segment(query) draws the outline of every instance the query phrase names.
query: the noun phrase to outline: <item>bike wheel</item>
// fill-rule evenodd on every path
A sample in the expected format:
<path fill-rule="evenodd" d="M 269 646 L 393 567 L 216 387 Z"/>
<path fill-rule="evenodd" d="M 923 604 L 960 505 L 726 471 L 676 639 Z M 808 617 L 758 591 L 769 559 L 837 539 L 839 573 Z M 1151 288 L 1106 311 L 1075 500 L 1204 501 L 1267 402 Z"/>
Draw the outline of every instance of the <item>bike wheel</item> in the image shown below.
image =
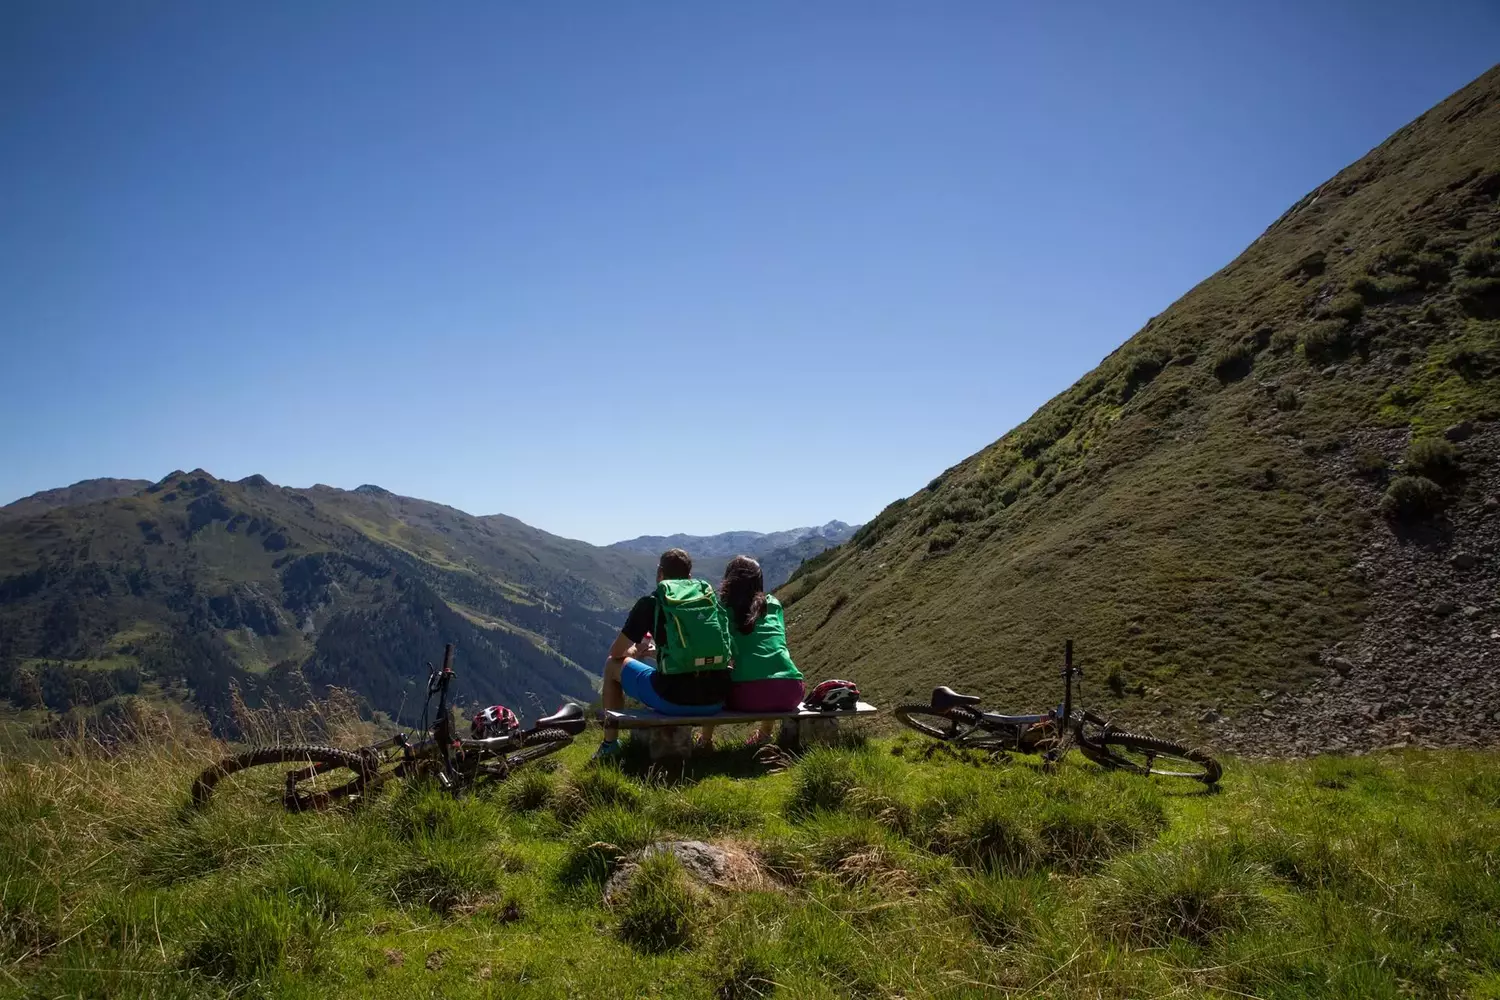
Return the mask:
<path fill-rule="evenodd" d="M 1222 774 L 1222 767 L 1214 758 L 1203 752 L 1175 742 L 1126 732 L 1108 732 L 1093 740 L 1079 743 L 1079 749 L 1089 758 L 1102 766 L 1167 777 L 1189 778 L 1210 785 L 1217 783 Z"/>
<path fill-rule="evenodd" d="M 241 782 L 252 795 L 280 800 L 290 809 L 298 810 L 322 807 L 361 792 L 371 774 L 371 768 L 361 754 L 326 746 L 296 745 L 277 745 L 253 750 L 227 758 L 205 769 L 191 786 L 194 805 L 206 805 L 223 780 L 244 771 L 255 771 Z M 291 771 L 273 770 L 273 765 L 302 765 Z"/>
<path fill-rule="evenodd" d="M 573 743 L 573 736 L 561 729 L 546 729 L 525 735 L 523 749 L 505 755 L 506 765 L 511 769 L 561 750 Z"/>
<path fill-rule="evenodd" d="M 895 717 L 905 725 L 931 738 L 946 741 L 959 741 L 976 729 L 977 721 L 972 714 L 962 709 L 952 709 L 946 712 L 940 712 L 927 705 L 900 705 L 895 710 Z"/>

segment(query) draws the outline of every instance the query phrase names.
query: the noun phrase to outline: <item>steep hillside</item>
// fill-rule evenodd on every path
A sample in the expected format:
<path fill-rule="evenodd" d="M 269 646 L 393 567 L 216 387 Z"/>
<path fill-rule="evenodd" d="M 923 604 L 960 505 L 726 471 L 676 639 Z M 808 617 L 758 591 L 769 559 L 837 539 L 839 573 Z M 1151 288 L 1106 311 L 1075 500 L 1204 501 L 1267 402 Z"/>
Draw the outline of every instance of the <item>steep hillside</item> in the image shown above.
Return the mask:
<path fill-rule="evenodd" d="M 709 536 L 676 535 L 666 536 L 644 536 L 612 544 L 611 549 L 634 552 L 655 557 L 669 548 L 683 548 L 693 557 L 695 574 L 712 580 L 718 580 L 729 559 L 742 554 L 751 556 L 759 561 L 768 587 L 775 588 L 784 583 L 804 559 L 810 558 L 850 538 L 859 526 L 835 520 L 818 527 L 804 527 L 769 533 L 735 531 Z"/>
<path fill-rule="evenodd" d="M 148 480 L 97 478 L 78 482 L 66 487 L 41 491 L 0 507 L 0 520 L 37 514 L 62 507 L 67 507 L 133 495 L 151 485 Z"/>
<path fill-rule="evenodd" d="M 171 475 L 136 495 L 60 509 L 0 523 L 0 687 L 14 702 L 63 708 L 141 689 L 192 701 L 222 723 L 234 683 L 252 704 L 272 694 L 295 702 L 329 684 L 353 688 L 375 707 L 410 718 L 419 709 L 424 662 L 452 640 L 460 647 L 459 697 L 506 702 L 525 712 L 592 695 L 592 674 L 618 624 L 618 607 L 649 584 L 649 560 L 547 535 L 508 519 L 480 518 L 367 486 L 355 491 L 282 489 L 257 476 L 231 484 L 199 471 Z"/>
<path fill-rule="evenodd" d="M 791 608 L 793 650 L 813 675 L 853 675 L 881 701 L 925 696 L 935 681 L 956 683 L 1026 708 L 1055 699 L 1058 652 L 1065 637 L 1075 638 L 1097 702 L 1129 718 L 1174 712 L 1173 729 L 1201 724 L 1229 744 L 1282 736 L 1315 682 L 1323 692 L 1340 671 L 1412 679 L 1397 706 L 1360 707 L 1327 732 L 1303 732 L 1303 747 L 1440 738 L 1426 706 L 1463 700 L 1470 733 L 1500 729 L 1500 689 L 1457 690 L 1426 656 L 1429 648 L 1451 649 L 1471 677 L 1496 660 L 1495 502 L 1483 496 L 1500 404 L 1500 68 L 1446 100 L 1298 202 L 1239 257 L 1161 313 L 1093 370 L 1004 437 L 890 506 L 844 545 L 809 564 L 780 592 Z M 1464 573 L 1474 605 L 1432 597 L 1445 585 L 1437 570 Z M 1406 609 L 1404 642 L 1370 637 L 1393 607 Z M 1490 548 L 1455 552 L 1455 533 Z"/>

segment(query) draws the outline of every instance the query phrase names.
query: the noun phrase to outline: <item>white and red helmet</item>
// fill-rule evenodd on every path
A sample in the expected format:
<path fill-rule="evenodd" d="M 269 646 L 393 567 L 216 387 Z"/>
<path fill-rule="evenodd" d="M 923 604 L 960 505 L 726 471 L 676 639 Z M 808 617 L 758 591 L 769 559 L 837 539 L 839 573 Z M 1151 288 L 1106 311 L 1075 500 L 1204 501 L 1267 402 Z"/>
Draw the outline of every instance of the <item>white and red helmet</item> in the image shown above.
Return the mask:
<path fill-rule="evenodd" d="M 804 700 L 804 708 L 816 711 L 855 711 L 860 695 L 858 687 L 852 681 L 835 679 L 825 681 L 814 687 Z"/>
<path fill-rule="evenodd" d="M 520 721 L 512 711 L 503 705 L 493 705 L 474 715 L 471 721 L 471 733 L 473 738 L 482 739 L 510 734 L 520 729 Z"/>

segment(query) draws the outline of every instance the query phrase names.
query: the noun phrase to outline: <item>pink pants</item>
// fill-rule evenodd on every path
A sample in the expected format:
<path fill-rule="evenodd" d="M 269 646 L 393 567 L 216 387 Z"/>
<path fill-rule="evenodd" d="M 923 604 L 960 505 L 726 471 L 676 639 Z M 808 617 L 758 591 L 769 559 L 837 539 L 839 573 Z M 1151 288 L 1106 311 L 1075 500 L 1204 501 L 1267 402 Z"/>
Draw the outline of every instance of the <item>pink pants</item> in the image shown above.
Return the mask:
<path fill-rule="evenodd" d="M 729 711 L 752 712 L 791 712 L 799 706 L 805 694 L 804 681 L 795 679 L 766 679 L 732 683 L 725 707 Z"/>

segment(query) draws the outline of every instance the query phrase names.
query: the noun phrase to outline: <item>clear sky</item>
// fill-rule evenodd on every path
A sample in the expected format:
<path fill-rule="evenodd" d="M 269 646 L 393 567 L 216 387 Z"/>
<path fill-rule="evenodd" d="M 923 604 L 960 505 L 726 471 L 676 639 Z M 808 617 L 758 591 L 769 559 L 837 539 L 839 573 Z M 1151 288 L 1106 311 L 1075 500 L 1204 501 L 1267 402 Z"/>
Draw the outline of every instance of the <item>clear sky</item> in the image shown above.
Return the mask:
<path fill-rule="evenodd" d="M 97 475 L 157 479 L 177 467 L 293 485 L 379 486 L 601 543 L 642 533 L 711 532 L 866 519 L 1025 419 L 1190 287 L 1231 259 L 1298 198 L 1500 58 L 1500 4 L 1476 2 L 840 2 L 300 2 L 8 0 L 0 6 L 0 501 Z"/>

